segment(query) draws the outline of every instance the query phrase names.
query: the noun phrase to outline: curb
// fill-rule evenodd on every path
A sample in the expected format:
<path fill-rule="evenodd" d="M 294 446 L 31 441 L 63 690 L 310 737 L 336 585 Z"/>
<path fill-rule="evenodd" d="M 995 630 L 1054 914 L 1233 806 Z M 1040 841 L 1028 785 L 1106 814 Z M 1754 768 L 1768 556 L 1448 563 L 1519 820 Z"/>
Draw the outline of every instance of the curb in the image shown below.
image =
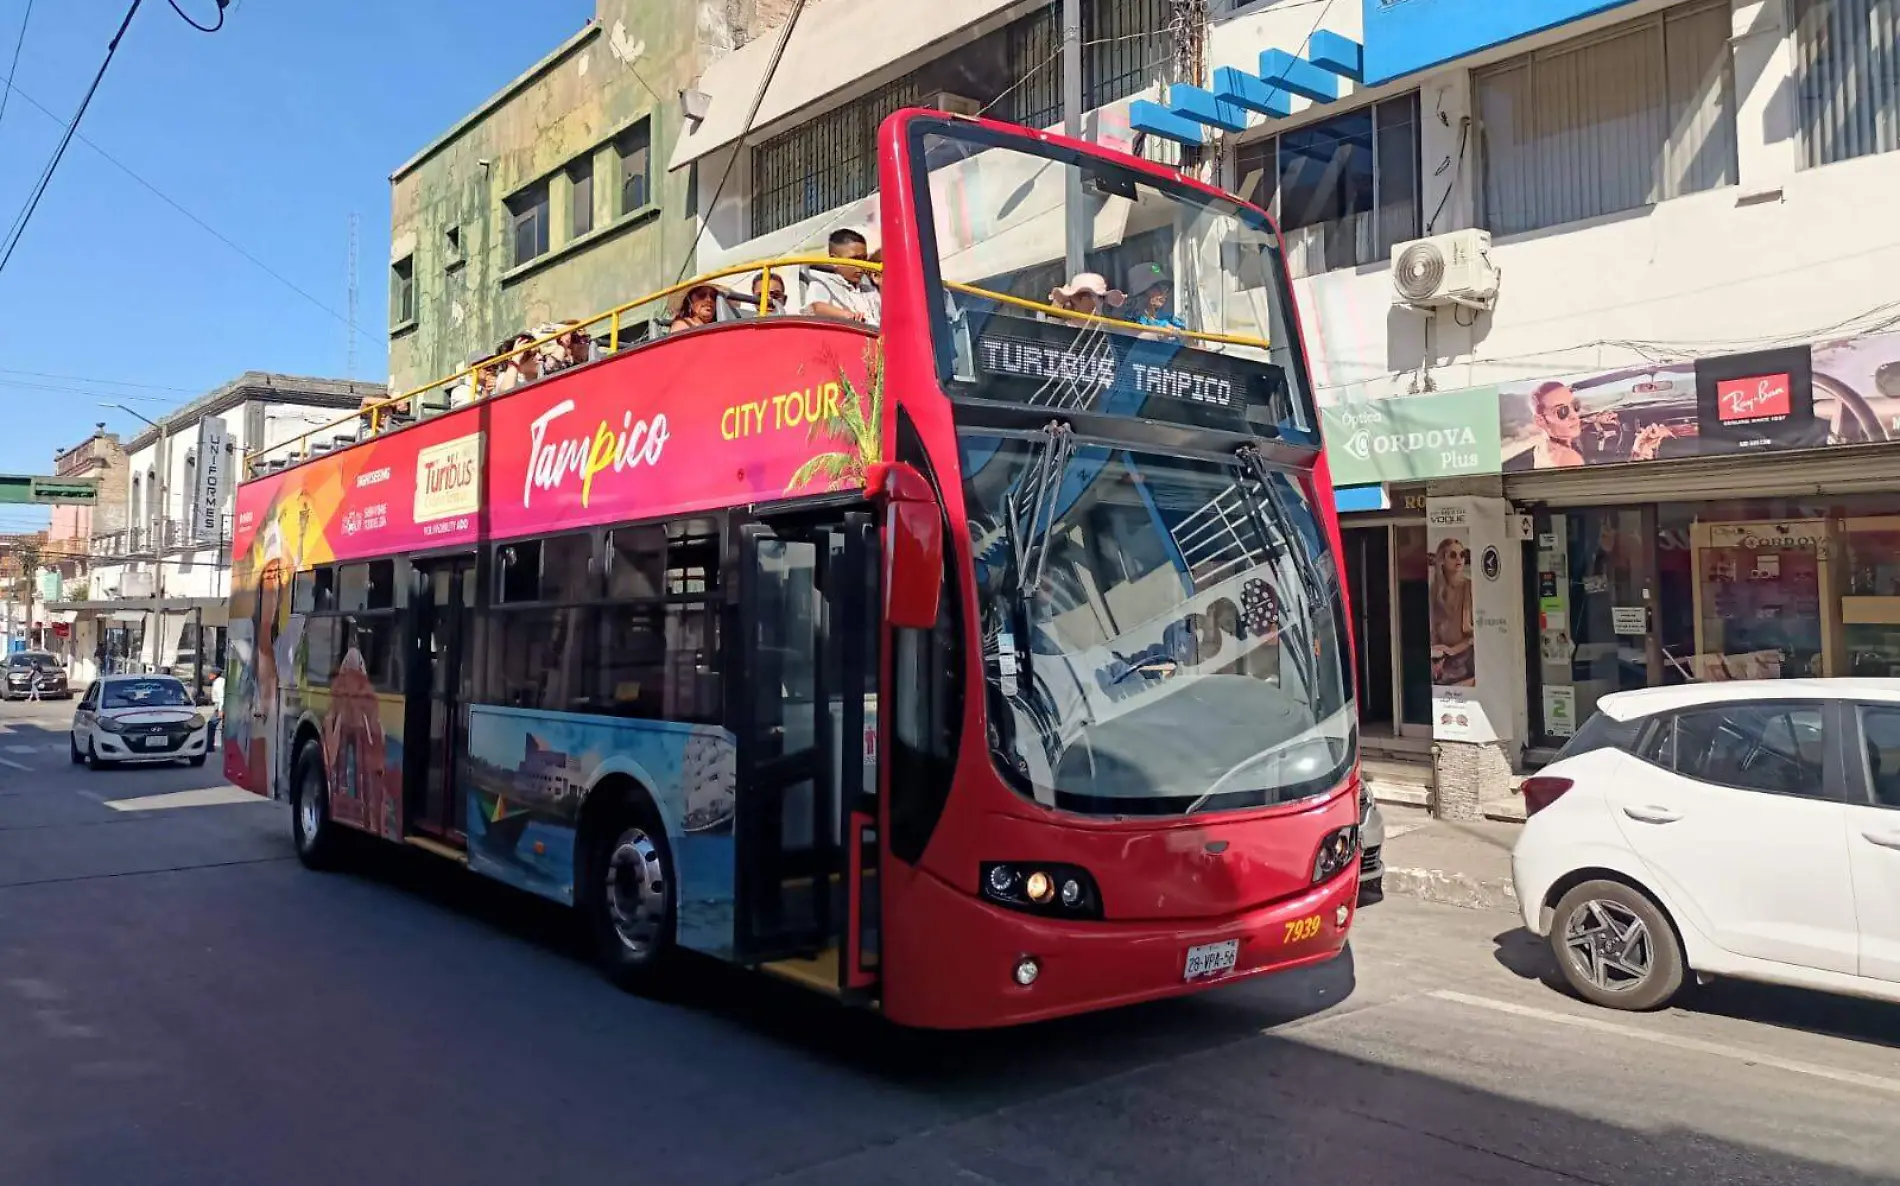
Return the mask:
<path fill-rule="evenodd" d="M 1517 910 L 1518 904 L 1513 885 L 1507 880 L 1484 879 L 1461 873 L 1436 870 L 1388 867 L 1383 873 L 1383 887 L 1385 892 L 1468 909 Z"/>

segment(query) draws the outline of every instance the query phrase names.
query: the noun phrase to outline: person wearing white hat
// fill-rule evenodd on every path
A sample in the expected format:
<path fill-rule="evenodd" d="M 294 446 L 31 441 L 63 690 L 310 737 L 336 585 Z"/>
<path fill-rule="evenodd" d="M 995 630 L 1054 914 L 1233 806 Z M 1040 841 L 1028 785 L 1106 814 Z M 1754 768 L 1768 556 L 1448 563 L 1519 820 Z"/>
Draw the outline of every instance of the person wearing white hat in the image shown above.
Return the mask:
<path fill-rule="evenodd" d="M 1104 276 L 1093 272 L 1078 273 L 1067 285 L 1057 287 L 1051 291 L 1048 303 L 1058 308 L 1090 316 L 1099 316 L 1104 306 L 1111 309 L 1119 308 L 1125 300 L 1125 294 L 1119 290 L 1110 288 Z"/>

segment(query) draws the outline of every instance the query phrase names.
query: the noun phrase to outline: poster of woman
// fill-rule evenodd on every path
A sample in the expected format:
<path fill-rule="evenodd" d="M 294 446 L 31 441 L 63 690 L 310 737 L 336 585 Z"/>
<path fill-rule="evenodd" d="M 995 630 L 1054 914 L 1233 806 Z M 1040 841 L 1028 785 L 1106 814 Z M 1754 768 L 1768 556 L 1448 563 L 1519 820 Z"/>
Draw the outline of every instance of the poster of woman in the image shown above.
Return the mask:
<path fill-rule="evenodd" d="M 1474 589 L 1470 577 L 1470 553 L 1467 530 L 1460 528 L 1445 532 L 1431 552 L 1431 570 L 1429 587 L 1432 681 L 1434 687 L 1475 687 Z"/>

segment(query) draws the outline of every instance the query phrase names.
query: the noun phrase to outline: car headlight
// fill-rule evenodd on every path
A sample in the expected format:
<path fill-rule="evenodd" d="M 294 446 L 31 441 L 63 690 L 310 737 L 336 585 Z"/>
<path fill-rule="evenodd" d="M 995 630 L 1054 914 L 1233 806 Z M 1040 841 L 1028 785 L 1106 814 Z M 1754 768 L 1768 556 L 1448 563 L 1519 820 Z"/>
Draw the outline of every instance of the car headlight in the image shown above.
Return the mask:
<path fill-rule="evenodd" d="M 123 733 L 126 727 L 118 719 L 106 717 L 98 720 L 98 725 L 104 732 Z"/>
<path fill-rule="evenodd" d="M 1346 868 L 1357 854 L 1359 845 L 1359 831 L 1357 825 L 1337 829 L 1327 834 L 1321 843 L 1315 860 L 1312 880 L 1315 884 L 1328 880 Z"/>
<path fill-rule="evenodd" d="M 190 719 L 191 726 L 194 730 L 204 727 L 208 722 L 207 716 L 201 713 L 193 715 Z"/>

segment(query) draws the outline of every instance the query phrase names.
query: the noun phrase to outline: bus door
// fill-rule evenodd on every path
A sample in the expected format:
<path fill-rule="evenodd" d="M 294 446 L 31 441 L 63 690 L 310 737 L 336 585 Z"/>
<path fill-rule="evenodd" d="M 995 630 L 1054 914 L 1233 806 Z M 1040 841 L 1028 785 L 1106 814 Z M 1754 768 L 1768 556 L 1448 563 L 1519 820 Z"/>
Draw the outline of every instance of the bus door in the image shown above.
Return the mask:
<path fill-rule="evenodd" d="M 739 741 L 735 813 L 735 936 L 741 959 L 837 995 L 867 997 L 877 980 L 876 646 L 878 616 L 876 538 L 871 515 L 857 511 L 817 523 L 801 519 L 742 527 L 739 624 L 731 717 Z"/>
<path fill-rule="evenodd" d="M 404 782 L 410 830 L 459 844 L 465 832 L 465 806 L 454 782 L 458 756 L 465 733 L 474 665 L 466 659 L 476 590 L 476 561 L 473 554 L 415 561 L 415 583 L 411 590 L 410 607 L 415 628 L 406 691 Z"/>

